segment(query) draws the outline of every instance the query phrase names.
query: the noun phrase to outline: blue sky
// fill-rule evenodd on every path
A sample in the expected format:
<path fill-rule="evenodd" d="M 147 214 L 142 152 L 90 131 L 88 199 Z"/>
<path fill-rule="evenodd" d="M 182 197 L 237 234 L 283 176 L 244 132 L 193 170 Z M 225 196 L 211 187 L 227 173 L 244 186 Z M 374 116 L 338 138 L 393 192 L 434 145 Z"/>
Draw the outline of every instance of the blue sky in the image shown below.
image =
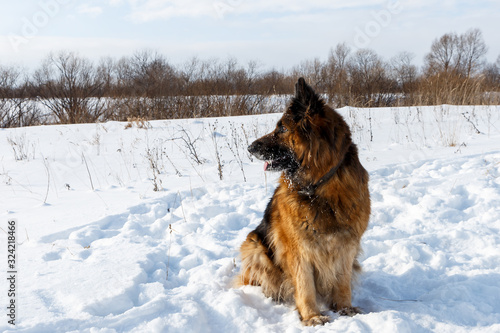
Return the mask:
<path fill-rule="evenodd" d="M 480 28 L 489 49 L 487 59 L 494 62 L 500 54 L 500 40 L 497 33 L 500 29 L 500 0 L 465 1 L 397 0 L 382 1 L 372 0 L 309 0 L 186 0 L 182 1 L 160 0 L 37 0 L 3 1 L 0 13 L 0 65 L 19 65 L 34 69 L 49 52 L 63 50 L 75 51 L 94 60 L 104 56 L 120 57 L 130 55 L 138 50 L 149 49 L 161 52 L 174 64 L 181 64 L 194 56 L 204 59 L 235 57 L 242 64 L 257 59 L 263 68 L 289 68 L 307 59 L 326 59 L 329 49 L 344 41 L 354 49 L 368 47 L 387 59 L 402 51 L 415 53 L 415 63 L 420 64 L 434 39 L 448 32 L 462 33 L 471 28 Z"/>

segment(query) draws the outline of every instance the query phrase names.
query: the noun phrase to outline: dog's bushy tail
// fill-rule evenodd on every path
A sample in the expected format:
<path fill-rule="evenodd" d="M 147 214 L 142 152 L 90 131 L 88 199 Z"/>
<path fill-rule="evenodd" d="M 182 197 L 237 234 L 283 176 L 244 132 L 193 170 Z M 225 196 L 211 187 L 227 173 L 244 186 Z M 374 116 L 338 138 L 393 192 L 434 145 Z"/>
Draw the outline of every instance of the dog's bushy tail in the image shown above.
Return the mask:
<path fill-rule="evenodd" d="M 242 260 L 241 274 L 236 277 L 235 284 L 236 287 L 247 285 L 261 286 L 264 294 L 268 297 L 272 297 L 276 301 L 290 300 L 293 296 L 293 286 L 285 277 L 283 272 L 272 260 L 268 255 L 269 251 L 263 243 L 257 233 L 251 232 L 243 243 L 240 249 Z"/>

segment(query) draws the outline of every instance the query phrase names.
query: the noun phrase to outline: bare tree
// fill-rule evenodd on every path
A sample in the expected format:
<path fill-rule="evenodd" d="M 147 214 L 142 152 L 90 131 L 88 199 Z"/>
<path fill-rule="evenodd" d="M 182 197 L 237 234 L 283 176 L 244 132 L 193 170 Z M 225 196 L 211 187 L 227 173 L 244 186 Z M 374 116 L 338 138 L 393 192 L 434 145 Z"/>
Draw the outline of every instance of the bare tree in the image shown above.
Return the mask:
<path fill-rule="evenodd" d="M 171 101 L 169 97 L 178 94 L 178 78 L 175 68 L 169 64 L 165 57 L 157 52 L 148 49 L 135 52 L 131 57 L 124 57 L 117 62 L 116 67 L 116 78 L 121 99 L 115 107 L 116 113 L 115 117 L 120 120 L 126 120 L 126 118 L 138 118 L 151 119 L 174 118 L 179 117 L 176 113 L 175 105 Z"/>
<path fill-rule="evenodd" d="M 20 75 L 20 71 L 17 68 L 0 66 L 0 127 L 4 128 L 11 127 L 14 120 L 15 116 L 12 112 L 12 103 L 11 99 L 13 96 L 13 91 L 15 88 Z"/>
<path fill-rule="evenodd" d="M 260 94 L 264 95 L 275 94 L 288 94 L 293 87 L 293 83 L 289 82 L 289 76 L 282 72 L 274 68 L 261 74 L 257 80 L 256 87 L 256 91 Z"/>
<path fill-rule="evenodd" d="M 482 74 L 483 72 L 484 78 L 485 76 L 486 85 L 490 90 L 495 91 L 499 91 L 500 89 L 500 55 L 499 55 L 495 63 L 490 63 L 485 65 Z"/>
<path fill-rule="evenodd" d="M 448 33 L 437 39 L 432 43 L 430 53 L 426 56 L 425 61 L 426 67 L 429 74 L 448 73 L 452 73 L 465 76 L 470 77 L 479 71 L 483 63 L 483 58 L 487 51 L 486 45 L 483 39 L 481 31 L 476 28 L 468 30 L 465 34 L 459 35 L 452 33 Z"/>
<path fill-rule="evenodd" d="M 7 97 L 12 94 L 13 89 L 17 84 L 21 74 L 21 70 L 16 67 L 9 67 L 0 65 L 0 97 L 3 98 Z"/>
<path fill-rule="evenodd" d="M 106 110 L 106 106 L 104 98 L 103 82 L 91 62 L 85 58 L 79 56 L 72 52 L 63 52 L 56 54 L 50 54 L 43 62 L 41 67 L 35 73 L 33 82 L 38 89 L 38 93 L 41 103 L 47 107 L 56 118 L 59 123 L 75 123 L 94 122 L 99 120 L 104 117 Z"/>
<path fill-rule="evenodd" d="M 294 67 L 292 70 L 292 76 L 297 77 L 303 77 L 312 85 L 319 91 L 324 91 L 325 84 L 323 72 L 324 72 L 324 65 L 319 58 L 315 58 L 311 60 L 306 60 L 302 62 L 299 66 Z"/>
<path fill-rule="evenodd" d="M 459 37 L 459 56 L 456 61 L 459 72 L 467 77 L 470 77 L 479 71 L 484 62 L 484 57 L 488 49 L 483 39 L 481 30 L 474 28 L 476 29 L 471 29 Z"/>
<path fill-rule="evenodd" d="M 431 46 L 431 51 L 426 55 L 425 60 L 425 64 L 427 71 L 433 74 L 441 72 L 448 72 L 454 69 L 453 61 L 458 51 L 457 48 L 459 37 L 454 33 L 447 33 L 438 39 L 434 40 Z"/>
<path fill-rule="evenodd" d="M 110 57 L 104 57 L 100 59 L 100 60 L 96 68 L 97 74 L 101 81 L 102 81 L 103 85 L 102 89 L 106 92 L 107 95 L 111 96 L 117 92 L 112 91 L 117 84 L 116 69 L 116 64 L 114 59 Z"/>
<path fill-rule="evenodd" d="M 140 95 L 148 97 L 159 97 L 169 95 L 175 87 L 175 68 L 169 64 L 165 57 L 157 52 L 149 50 L 143 50 L 137 52 L 129 59 L 128 74 L 134 85 L 139 91 Z"/>
<path fill-rule="evenodd" d="M 29 96 L 28 89 L 29 85 L 27 81 L 28 77 L 23 74 L 23 70 L 14 66 L 10 67 L 0 66 L 0 128 L 29 126 L 41 124 L 41 112 L 39 106 Z"/>
<path fill-rule="evenodd" d="M 347 71 L 347 66 L 351 52 L 350 47 L 345 43 L 338 43 L 335 49 L 331 49 L 326 63 L 324 67 L 324 73 L 326 84 L 326 88 L 330 101 L 340 106 L 348 104 L 349 86 L 347 80 L 348 76 Z"/>
<path fill-rule="evenodd" d="M 413 91 L 417 79 L 418 71 L 417 66 L 412 63 L 412 62 L 415 57 L 415 55 L 409 52 L 402 52 L 397 55 L 391 59 L 391 71 L 394 79 L 398 87 L 402 92 L 407 93 Z"/>
<path fill-rule="evenodd" d="M 389 82 L 387 75 L 386 65 L 378 55 L 373 50 L 367 49 L 359 49 L 350 59 L 347 67 L 348 69 L 351 97 L 355 102 L 364 106 L 376 106 L 387 105 L 391 102 L 384 99 L 392 97 L 387 94 L 383 94 L 389 87 Z"/>

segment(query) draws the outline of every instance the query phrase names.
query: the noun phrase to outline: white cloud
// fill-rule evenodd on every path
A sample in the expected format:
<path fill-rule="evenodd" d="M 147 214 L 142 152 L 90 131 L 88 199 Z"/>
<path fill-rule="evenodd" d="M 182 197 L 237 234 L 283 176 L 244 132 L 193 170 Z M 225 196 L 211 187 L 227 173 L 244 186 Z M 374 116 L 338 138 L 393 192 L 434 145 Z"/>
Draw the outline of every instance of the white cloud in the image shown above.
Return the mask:
<path fill-rule="evenodd" d="M 131 8 L 131 12 L 130 17 L 136 21 L 148 21 L 176 17 L 199 17 L 203 16 L 222 17 L 227 14 L 232 13 L 253 13 L 288 12 L 305 13 L 316 10 L 349 8 L 370 5 L 384 5 L 388 0 L 354 0 L 348 1 L 314 0 L 307 1 L 301 0 L 276 0 L 272 1 L 266 0 L 165 0 L 128 0 Z M 399 0 L 389 0 L 393 2 Z"/>
<path fill-rule="evenodd" d="M 435 8 L 441 10 L 455 8 L 464 4 L 458 0 L 445 0 L 439 3 L 431 0 L 313 0 L 306 1 L 302 0 L 107 0 L 103 2 L 91 1 L 95 4 L 111 6 L 127 6 L 129 12 L 128 17 L 137 22 L 144 22 L 179 17 L 197 18 L 204 17 L 222 18 L 230 14 L 267 13 L 289 13 L 304 14 L 347 9 L 362 9 L 366 10 L 378 7 L 383 8 L 396 5 L 403 10 L 413 10 Z M 96 16 L 102 14 L 102 8 L 98 6 L 83 5 L 79 7 L 80 12 Z M 493 5 L 495 0 L 482 0 L 479 2 Z"/>
<path fill-rule="evenodd" d="M 148 21 L 176 17 L 190 17 L 213 16 L 216 14 L 214 5 L 218 0 L 210 0 L 206 1 L 200 0 L 185 0 L 181 1 L 171 0 L 129 0 L 131 11 L 130 17 L 135 21 Z"/>
<path fill-rule="evenodd" d="M 92 17 L 96 17 L 102 14 L 104 12 L 103 11 L 102 7 L 96 6 L 90 6 L 86 4 L 82 4 L 84 5 L 80 5 L 77 9 L 80 14 L 83 14 L 88 15 Z"/>

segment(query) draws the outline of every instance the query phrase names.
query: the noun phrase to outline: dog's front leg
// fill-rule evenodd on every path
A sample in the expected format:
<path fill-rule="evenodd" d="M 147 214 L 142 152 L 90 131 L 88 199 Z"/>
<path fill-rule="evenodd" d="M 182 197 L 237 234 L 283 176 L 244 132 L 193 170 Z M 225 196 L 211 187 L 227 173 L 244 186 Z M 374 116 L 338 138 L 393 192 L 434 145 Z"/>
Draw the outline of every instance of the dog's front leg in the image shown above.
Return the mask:
<path fill-rule="evenodd" d="M 353 316 L 362 312 L 358 307 L 352 307 L 351 302 L 351 290 L 352 264 L 347 266 L 349 268 L 344 270 L 343 274 L 339 274 L 336 287 L 332 291 L 332 300 L 333 310 L 338 312 L 340 315 L 349 316 Z"/>
<path fill-rule="evenodd" d="M 312 266 L 308 263 L 298 262 L 294 271 L 296 273 L 294 278 L 295 294 L 295 302 L 303 323 L 303 324 L 307 326 L 322 325 L 329 321 L 329 316 L 321 316 L 316 300 L 316 291 Z"/>

